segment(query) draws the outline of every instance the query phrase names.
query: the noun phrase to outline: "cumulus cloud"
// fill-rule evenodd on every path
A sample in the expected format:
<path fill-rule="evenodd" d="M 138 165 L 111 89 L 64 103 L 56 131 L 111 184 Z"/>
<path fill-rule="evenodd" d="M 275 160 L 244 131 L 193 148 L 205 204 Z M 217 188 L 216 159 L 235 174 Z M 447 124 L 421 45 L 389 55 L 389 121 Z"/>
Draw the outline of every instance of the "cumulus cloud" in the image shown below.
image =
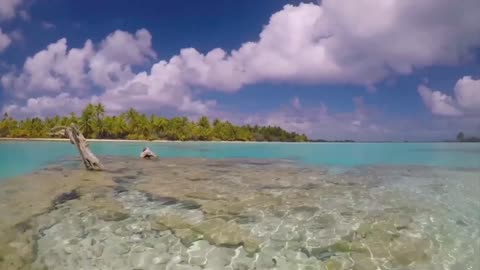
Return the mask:
<path fill-rule="evenodd" d="M 25 115 L 29 112 L 36 115 L 47 115 L 53 111 L 51 107 L 63 98 L 73 101 L 77 104 L 85 104 L 91 101 L 99 101 L 105 103 L 108 109 L 115 111 L 124 110 L 132 106 L 146 110 L 151 110 L 163 108 L 175 109 L 187 113 L 206 113 L 209 107 L 215 106 L 215 101 L 203 101 L 193 98 L 191 91 L 173 65 L 168 66 L 161 62 L 153 66 L 150 73 L 144 72 L 136 74 L 132 71 L 132 66 L 140 66 L 148 63 L 150 59 L 156 58 L 156 53 L 151 47 L 151 35 L 147 30 L 141 29 L 133 34 L 118 30 L 112 33 L 96 46 L 88 39 L 82 48 L 68 48 L 67 40 L 63 38 L 49 45 L 43 50 L 28 58 L 25 62 L 21 72 L 11 72 L 1 77 L 1 81 L 8 94 L 16 99 L 12 104 L 5 106 L 4 110 L 14 114 Z M 58 106 L 67 112 L 75 111 L 80 107 Z M 101 92 L 93 96 L 92 87 L 100 87 Z"/>
<path fill-rule="evenodd" d="M 102 87 L 107 88 L 122 84 L 135 76 L 131 69 L 132 65 L 139 65 L 145 63 L 149 58 L 157 56 L 151 48 L 151 35 L 147 30 L 142 29 L 133 34 L 118 30 L 106 37 L 96 49 L 91 41 L 87 40 L 82 48 L 68 48 L 67 39 L 63 38 L 47 46 L 47 48 L 37 53 L 33 57 L 28 57 L 24 64 L 23 69 L 19 74 L 11 73 L 2 77 L 3 86 L 20 96 L 35 95 L 40 95 L 46 92 L 55 92 L 68 91 L 72 89 L 82 89 L 91 86 L 90 82 Z"/>
<path fill-rule="evenodd" d="M 4 111 L 10 114 L 18 117 L 27 116 L 44 116 L 61 115 L 67 112 L 78 112 L 86 106 L 91 99 L 84 99 L 70 96 L 68 93 L 62 93 L 54 97 L 45 96 L 37 98 L 29 98 L 24 105 L 11 104 L 4 107 Z"/>
<path fill-rule="evenodd" d="M 67 45 L 67 40 L 63 38 L 54 43 L 48 45 L 46 49 L 37 53 L 32 57 L 27 58 L 23 67 L 22 73 L 18 76 L 14 73 L 10 73 L 3 76 L 1 80 L 4 87 L 9 90 L 18 97 L 24 97 L 39 96 L 49 92 L 56 93 L 80 88 L 84 86 L 86 77 L 85 70 L 87 62 L 93 55 L 93 45 L 89 40 L 85 43 L 84 47 L 79 49 L 75 48 L 68 50 Z"/>
<path fill-rule="evenodd" d="M 150 58 L 155 58 L 156 54 L 151 47 L 151 35 L 146 29 L 140 29 L 133 35 L 127 32 L 118 30 L 109 35 L 101 43 L 99 49 L 92 58 L 89 65 L 90 69 L 89 74 L 93 81 L 101 87 L 108 88 L 123 84 L 135 76 L 131 69 L 131 65 L 139 65 L 147 63 Z"/>
<path fill-rule="evenodd" d="M 0 3 L 0 20 L 5 20 L 14 18 L 16 15 L 17 10 L 20 5 L 21 5 L 22 1 L 23 0 L 1 0 Z"/>
<path fill-rule="evenodd" d="M 0 29 L 0 53 L 4 51 L 11 43 L 11 38 L 3 32 L 1 28 Z"/>
<path fill-rule="evenodd" d="M 480 113 L 480 80 L 476 80 L 469 76 L 465 76 L 456 83 L 454 90 L 456 99 L 459 106 L 461 108 L 466 112 Z"/>
<path fill-rule="evenodd" d="M 431 89 L 423 85 L 418 86 L 418 91 L 422 99 L 425 104 L 431 111 L 434 114 L 445 116 L 458 116 L 463 114 L 457 107 L 455 100 L 451 97 L 442 93 L 439 91 Z"/>
<path fill-rule="evenodd" d="M 190 112 L 200 114 L 205 114 L 208 110 L 208 108 L 215 105 L 215 101 L 209 101 L 205 102 L 194 100 L 193 99 L 189 88 L 185 86 L 181 80 L 178 80 L 178 71 L 170 66 L 163 63 L 158 63 L 153 66 L 149 74 L 145 72 L 139 74 L 134 78 L 125 84 L 108 90 L 99 98 L 105 102 L 105 105 L 113 110 L 120 110 L 134 105 L 143 108 L 144 110 L 161 109 L 164 107 L 174 108 L 182 112 Z"/>
<path fill-rule="evenodd" d="M 280 11 L 272 15 L 269 22 L 261 32 L 257 41 L 244 43 L 241 47 L 228 53 L 219 47 L 203 55 L 194 48 L 184 49 L 167 61 L 162 60 L 153 66 L 150 73 L 142 72 L 132 77 L 129 69 L 123 69 L 113 65 L 110 69 L 121 77 L 130 79 L 113 85 L 105 74 L 99 73 L 95 82 L 109 88 L 104 94 L 105 100 L 114 100 L 117 107 L 134 101 L 142 107 L 152 108 L 155 103 L 166 104 L 165 99 L 178 101 L 176 103 L 182 111 L 190 101 L 179 102 L 191 88 L 196 88 L 234 92 L 249 84 L 268 81 L 280 82 L 287 81 L 306 83 L 350 83 L 364 85 L 372 89 L 375 83 L 389 76 L 410 73 L 416 68 L 421 68 L 438 64 L 455 64 L 469 58 L 472 47 L 480 45 L 480 37 L 471 34 L 480 31 L 477 14 L 480 9 L 480 2 L 471 0 L 465 0 L 460 4 L 444 0 L 428 0 L 421 3 L 412 0 L 394 1 L 363 0 L 359 1 L 337 0 L 326 0 L 320 5 L 313 4 L 287 5 Z M 205 103 L 200 106 L 194 106 L 196 111 L 205 111 L 207 107 Z M 377 10 L 376 15 L 369 14 L 371 10 Z M 457 20 L 459 14 L 463 14 L 462 19 Z M 135 59 L 142 57 L 129 56 Z M 109 68 L 97 69 L 103 71 Z M 133 55 L 138 51 L 132 50 Z"/>
<path fill-rule="evenodd" d="M 480 114 L 480 80 L 475 80 L 470 76 L 466 76 L 458 80 L 454 88 L 454 96 L 452 97 L 437 90 L 433 90 L 424 85 L 418 86 L 418 91 L 424 103 L 434 115 L 449 116 L 475 115 Z"/>
<path fill-rule="evenodd" d="M 257 40 L 244 43 L 238 49 L 228 52 L 219 47 L 203 54 L 193 48 L 184 49 L 170 59 L 157 62 L 148 71 L 134 72 L 131 66 L 142 66 L 157 57 L 151 46 L 151 34 L 143 29 L 132 34 L 118 30 L 108 36 L 97 47 L 88 42 L 81 49 L 67 49 L 66 40 L 60 40 L 27 60 L 20 74 L 12 73 L 2 77 L 2 83 L 8 90 L 19 92 L 25 90 L 24 98 L 43 95 L 56 96 L 62 91 L 69 91 L 71 96 L 78 96 L 86 92 L 70 90 L 96 86 L 102 89 L 97 98 L 117 110 L 131 105 L 146 110 L 153 110 L 163 106 L 172 107 L 183 112 L 205 113 L 215 105 L 215 101 L 195 100 L 192 89 L 198 89 L 234 92 L 247 85 L 263 82 L 329 83 L 364 85 L 373 90 L 375 84 L 387 78 L 402 74 L 410 74 L 416 69 L 439 65 L 454 65 L 472 58 L 472 49 L 480 45 L 480 18 L 480 0 L 463 0 L 459 1 L 443 0 L 325 0 L 318 4 L 286 5 L 283 9 L 273 14 L 261 32 Z M 435 111 L 451 115 L 463 113 L 462 105 L 432 90 L 422 88 L 419 92 Z M 352 128 L 364 127 L 365 119 L 355 119 L 350 121 Z M 69 57 L 72 51 L 76 52 L 76 57 Z"/>
<path fill-rule="evenodd" d="M 420 2 L 412 0 L 393 0 L 389 1 L 369 0 L 354 1 L 348 0 L 324 0 L 321 5 L 312 4 L 288 5 L 278 12 L 272 15 L 269 22 L 260 34 L 258 41 L 245 43 L 238 49 L 228 53 L 219 48 L 203 54 L 192 48 L 183 50 L 165 64 L 174 66 L 181 71 L 183 82 L 189 85 L 226 91 L 236 91 L 244 85 L 267 81 L 290 81 L 306 83 L 348 83 L 365 85 L 372 89 L 374 84 L 389 76 L 412 73 L 414 69 L 443 64 L 456 64 L 471 57 L 472 49 L 480 45 L 480 37 L 474 33 L 480 32 L 480 20 L 477 15 L 480 11 L 480 2 L 473 0 L 464 0 L 460 3 L 447 0 L 428 0 Z"/>

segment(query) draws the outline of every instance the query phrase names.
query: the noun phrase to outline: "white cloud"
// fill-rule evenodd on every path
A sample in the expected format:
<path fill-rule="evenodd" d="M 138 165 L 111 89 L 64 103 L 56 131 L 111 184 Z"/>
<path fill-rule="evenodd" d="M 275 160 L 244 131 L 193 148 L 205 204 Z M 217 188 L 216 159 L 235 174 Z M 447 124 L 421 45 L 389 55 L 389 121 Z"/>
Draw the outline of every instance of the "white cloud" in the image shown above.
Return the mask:
<path fill-rule="evenodd" d="M 314 4 L 286 5 L 284 9 L 272 15 L 269 22 L 264 28 L 258 41 L 245 43 L 240 48 L 229 53 L 219 48 L 203 54 L 192 48 L 184 49 L 167 61 L 159 61 L 148 75 L 142 72 L 134 76 L 129 68 L 124 68 L 115 61 L 107 60 L 108 66 L 101 57 L 91 63 L 92 69 L 100 71 L 93 76 L 98 84 L 108 88 L 104 96 L 116 96 L 115 100 L 125 99 L 126 104 L 131 97 L 125 94 L 125 89 L 142 84 L 147 91 L 142 95 L 134 95 L 134 99 L 144 99 L 147 104 L 153 100 L 163 101 L 167 97 L 173 97 L 172 88 L 181 93 L 187 93 L 192 88 L 199 88 L 233 92 L 248 84 L 269 81 L 279 82 L 288 81 L 307 83 L 350 83 L 366 85 L 371 90 L 375 83 L 390 75 L 411 73 L 414 69 L 440 64 L 454 64 L 468 57 L 471 47 L 480 44 L 480 38 L 472 33 L 480 32 L 477 14 L 480 10 L 480 2 L 471 0 L 464 1 L 460 4 L 444 0 L 427 0 L 420 4 L 412 0 L 392 0 L 388 1 L 370 0 L 355 1 L 341 0 L 325 0 L 321 6 Z M 124 50 L 115 46 L 107 55 L 134 59 L 145 59 L 135 50 Z M 118 74 L 113 78 L 122 78 L 127 80 L 111 80 L 112 74 Z M 122 34 L 115 38 L 113 33 L 111 40 L 121 39 Z M 114 94 L 123 88 L 124 95 Z M 457 20 L 459 12 L 463 14 L 461 20 Z M 370 14 L 372 10 L 379 10 L 374 15 Z M 124 56 L 124 51 L 132 53 Z"/>
<path fill-rule="evenodd" d="M 433 90 L 421 84 L 418 89 L 423 101 L 433 114 L 447 116 L 475 115 L 480 114 L 480 80 L 476 80 L 469 76 L 466 76 L 458 80 L 454 88 L 454 96 L 452 97 L 437 90 Z"/>
<path fill-rule="evenodd" d="M 161 109 L 163 107 L 167 107 L 176 109 L 182 112 L 191 112 L 199 114 L 205 114 L 209 108 L 215 105 L 215 101 L 208 101 L 204 102 L 193 99 L 189 88 L 179 79 L 180 75 L 176 67 L 162 62 L 153 66 L 149 75 L 145 72 L 141 73 L 124 85 L 114 88 L 108 89 L 99 99 L 103 101 L 107 106 L 114 110 L 123 110 L 132 106 L 141 108 L 147 110 Z"/>
<path fill-rule="evenodd" d="M 89 74 L 93 81 L 98 85 L 107 88 L 113 87 L 124 84 L 135 76 L 131 69 L 131 65 L 139 65 L 146 64 L 150 58 L 156 58 L 156 54 L 151 47 L 151 35 L 146 29 L 140 29 L 133 35 L 127 32 L 118 30 L 109 35 L 101 42 L 99 50 L 92 58 L 89 65 L 90 69 Z"/>
<path fill-rule="evenodd" d="M 11 73 L 2 77 L 3 86 L 18 96 L 40 95 L 46 92 L 53 92 L 68 91 L 90 87 L 92 82 L 101 87 L 108 88 L 123 84 L 135 76 L 131 69 L 131 65 L 138 65 L 146 63 L 148 59 L 157 56 L 151 48 L 151 34 L 144 29 L 140 29 L 133 35 L 127 32 L 117 30 L 102 41 L 97 51 L 90 40 L 86 41 L 83 48 L 68 48 L 66 37 L 62 38 L 26 60 L 21 73 Z"/>
<path fill-rule="evenodd" d="M 108 36 L 95 49 L 88 41 L 82 49 L 67 49 L 66 40 L 60 40 L 27 60 L 20 74 L 8 74 L 2 78 L 3 85 L 12 91 L 20 92 L 25 89 L 24 97 L 48 95 L 56 96 L 62 91 L 68 91 L 71 96 L 87 95 L 82 91 L 72 90 L 97 86 L 102 90 L 97 97 L 116 110 L 136 105 L 139 109 L 153 110 L 163 106 L 175 108 L 183 112 L 203 113 L 215 106 L 215 101 L 196 100 L 193 94 L 193 88 L 234 92 L 246 85 L 262 82 L 333 83 L 364 85 L 373 90 L 375 83 L 399 74 L 410 74 L 416 69 L 438 65 L 448 65 L 457 64 L 470 59 L 472 49 L 480 45 L 480 18 L 480 0 L 447 0 L 324 0 L 321 5 L 313 4 L 287 5 L 280 11 L 272 15 L 256 41 L 243 43 L 237 50 L 226 52 L 220 47 L 203 54 L 192 48 L 182 49 L 179 54 L 154 64 L 149 71 L 135 73 L 132 67 L 144 65 L 157 56 L 151 47 L 151 34 L 146 30 L 142 29 L 133 34 L 122 31 L 116 31 Z M 441 114 L 456 115 L 463 113 L 455 102 L 439 92 L 422 88 L 419 92 L 433 110 Z M 349 119 L 348 123 L 354 128 L 365 127 L 364 119 Z M 76 52 L 76 57 L 69 57 L 72 51 Z M 467 95 L 471 90 L 461 90 Z"/>
<path fill-rule="evenodd" d="M 67 41 L 64 37 L 55 43 L 50 44 L 46 49 L 39 52 L 32 57 L 27 58 L 23 67 L 23 72 L 17 76 L 13 73 L 2 76 L 2 83 L 5 88 L 11 90 L 17 97 L 25 97 L 38 96 L 49 92 L 54 93 L 58 93 L 75 89 L 79 89 L 85 86 L 86 74 L 86 67 L 87 61 L 93 56 L 93 45 L 89 40 L 85 43 L 84 47 L 79 49 L 75 48 L 68 50 Z"/>
<path fill-rule="evenodd" d="M 136 30 L 135 36 L 127 32 L 118 30 L 108 35 L 102 42 L 98 54 L 100 54 L 107 59 L 111 61 L 115 61 L 124 64 L 138 65 L 146 63 L 151 58 L 156 57 L 156 54 L 151 47 L 151 34 L 145 29 Z"/>
<path fill-rule="evenodd" d="M 11 38 L 9 36 L 2 32 L 2 30 L 0 27 L 0 53 L 4 51 L 11 43 Z"/>
<path fill-rule="evenodd" d="M 430 109 L 433 114 L 445 116 L 459 116 L 463 113 L 457 107 L 456 103 L 453 98 L 440 92 L 440 91 L 433 90 L 423 85 L 418 86 L 418 91 L 422 99 L 426 106 Z"/>
<path fill-rule="evenodd" d="M 46 29 L 47 30 L 53 29 L 56 28 L 56 25 L 52 23 L 46 21 L 42 21 L 41 24 L 42 28 Z"/>
<path fill-rule="evenodd" d="M 73 99 L 79 104 L 85 104 L 93 99 L 105 103 L 108 109 L 116 111 L 124 110 L 132 106 L 146 110 L 153 110 L 161 108 L 175 109 L 185 113 L 203 114 L 216 104 L 213 100 L 202 101 L 195 99 L 184 81 L 183 74 L 179 72 L 175 65 L 167 65 L 163 62 L 153 65 L 150 74 L 143 72 L 136 74 L 132 72 L 132 66 L 148 63 L 149 59 L 155 58 L 156 54 L 151 47 L 151 35 L 146 29 L 140 29 L 134 35 L 123 31 L 116 31 L 109 35 L 96 48 L 89 39 L 82 48 L 68 48 L 67 41 L 64 37 L 26 60 L 21 73 L 10 72 L 1 78 L 2 83 L 10 95 L 17 98 L 16 102 L 5 107 L 4 110 L 24 115 L 29 112 L 38 115 L 49 114 L 52 110 L 51 106 L 63 97 L 69 100 Z M 92 97 L 91 87 L 100 86 L 102 92 Z M 69 109 L 64 106 L 59 106 L 59 109 Z M 22 100 L 26 100 L 25 104 L 20 106 Z"/>
<path fill-rule="evenodd" d="M 41 117 L 57 115 L 61 115 L 72 112 L 78 113 L 87 105 L 90 99 L 83 99 L 76 97 L 72 97 L 67 93 L 63 93 L 56 96 L 52 97 L 45 96 L 37 98 L 29 98 L 24 105 L 11 104 L 4 107 L 3 110 L 8 113 L 17 117 L 28 116 L 39 116 Z"/>
<path fill-rule="evenodd" d="M 0 0 L 0 20 L 6 20 L 14 18 L 16 16 L 16 12 L 17 8 L 21 5 L 22 1 L 23 0 Z"/>
<path fill-rule="evenodd" d="M 168 63 L 181 71 L 182 81 L 187 85 L 226 91 L 236 91 L 244 85 L 267 81 L 290 81 L 306 83 L 349 83 L 365 85 L 372 90 L 375 83 L 389 76 L 411 73 L 416 68 L 447 64 L 456 64 L 470 57 L 471 49 L 480 45 L 480 37 L 474 33 L 480 32 L 480 2 L 476 0 L 463 0 L 461 3 L 447 0 L 427 0 L 420 2 L 412 0 L 362 0 L 358 1 L 342 0 L 325 0 L 321 6 L 314 4 L 286 5 L 284 9 L 272 15 L 269 22 L 264 28 L 258 41 L 245 43 L 240 48 L 229 53 L 217 48 L 204 55 L 192 48 L 182 50 L 179 55 L 171 58 Z"/>
<path fill-rule="evenodd" d="M 467 112 L 480 113 L 480 80 L 476 80 L 469 76 L 465 76 L 457 82 L 454 88 L 455 96 L 458 104 L 461 108 Z"/>
<path fill-rule="evenodd" d="M 420 68 L 437 64 L 454 64 L 469 56 L 471 47 L 480 44 L 480 39 L 471 33 L 480 31 L 480 25 L 476 15 L 480 8 L 480 2 L 467 0 L 461 5 L 444 0 L 438 1 L 429 0 L 420 5 L 414 0 L 394 1 L 363 0 L 354 2 L 345 0 L 325 0 L 321 6 L 313 4 L 288 5 L 282 10 L 274 14 L 261 33 L 258 41 L 245 43 L 240 48 L 229 53 L 219 48 L 203 54 L 192 48 L 181 50 L 179 55 L 174 56 L 168 61 L 161 61 L 154 65 L 150 74 L 140 73 L 128 82 L 119 85 L 119 89 L 109 88 L 104 95 L 118 104 L 127 103 L 131 100 L 137 100 L 139 106 L 151 108 L 154 102 L 164 103 L 165 99 L 180 100 L 175 96 L 189 93 L 191 88 L 200 88 L 234 92 L 245 85 L 268 81 L 280 82 L 285 81 L 320 83 L 330 82 L 362 84 L 370 88 L 377 82 L 390 75 L 411 73 L 414 68 Z M 379 9 L 378 16 L 369 15 L 371 8 Z M 139 95 L 137 89 L 140 84 L 146 90 Z M 456 21 L 459 12 L 465 13 L 462 20 Z M 440 13 L 446 17 L 440 19 L 436 17 Z M 125 94 L 130 91 L 137 94 L 131 96 Z M 128 77 L 129 69 L 122 77 Z M 432 9 L 438 12 L 431 14 Z"/>
<path fill-rule="evenodd" d="M 184 50 L 181 57 L 173 57 L 169 63 L 162 61 L 152 66 L 150 73 L 142 72 L 135 75 L 131 70 L 130 66 L 134 64 L 138 65 L 146 63 L 151 58 L 155 58 L 156 54 L 151 48 L 151 36 L 149 32 L 143 29 L 136 32 L 135 37 L 125 32 L 117 31 L 110 35 L 102 42 L 100 51 L 91 59 L 89 74 L 94 82 L 106 89 L 104 93 L 98 97 L 110 109 L 120 111 L 133 106 L 145 110 L 158 110 L 164 108 L 175 109 L 183 113 L 205 114 L 211 107 L 215 106 L 215 101 L 203 101 L 194 99 L 188 82 L 200 80 L 193 74 L 188 74 L 189 70 L 183 66 L 185 57 L 191 60 L 200 54 L 193 51 Z M 190 65 L 195 62 L 187 60 Z"/>

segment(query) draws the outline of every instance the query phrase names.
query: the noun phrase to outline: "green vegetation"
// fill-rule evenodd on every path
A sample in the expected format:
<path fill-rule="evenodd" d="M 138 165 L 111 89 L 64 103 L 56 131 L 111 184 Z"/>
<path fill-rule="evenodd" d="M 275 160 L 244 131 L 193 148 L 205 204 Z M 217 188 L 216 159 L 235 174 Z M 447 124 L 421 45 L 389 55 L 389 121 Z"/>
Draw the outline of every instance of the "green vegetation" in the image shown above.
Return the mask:
<path fill-rule="evenodd" d="M 115 116 L 106 116 L 104 104 L 88 104 L 79 117 L 73 113 L 67 116 L 41 119 L 37 117 L 20 120 L 13 119 L 6 112 L 0 124 L 0 137 L 21 138 L 49 138 L 51 129 L 56 126 L 65 126 L 75 123 L 80 128 L 86 138 L 107 139 L 155 140 L 160 139 L 168 140 L 229 141 L 275 141 L 304 142 L 309 140 L 305 135 L 286 131 L 279 127 L 243 126 L 236 126 L 227 121 L 223 121 L 216 119 L 211 123 L 208 118 L 203 116 L 195 123 L 184 117 L 176 117 L 169 119 L 153 115 L 149 116 L 138 112 L 134 109 L 130 109 L 126 112 Z"/>
<path fill-rule="evenodd" d="M 327 142 L 344 143 L 352 143 L 356 141 L 352 140 L 333 140 L 317 139 L 311 139 L 313 140 L 309 140 L 309 142 Z"/>
<path fill-rule="evenodd" d="M 480 138 L 478 137 L 466 137 L 464 133 L 463 132 L 459 132 L 457 135 L 456 140 L 457 138 L 457 142 L 480 142 Z"/>

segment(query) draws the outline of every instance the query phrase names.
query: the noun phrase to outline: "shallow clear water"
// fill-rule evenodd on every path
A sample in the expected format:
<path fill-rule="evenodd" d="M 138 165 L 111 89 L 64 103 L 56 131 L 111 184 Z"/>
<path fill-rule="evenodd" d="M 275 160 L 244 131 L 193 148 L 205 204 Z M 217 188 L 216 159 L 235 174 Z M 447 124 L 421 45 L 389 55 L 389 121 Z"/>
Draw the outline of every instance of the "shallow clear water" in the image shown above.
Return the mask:
<path fill-rule="evenodd" d="M 92 143 L 92 150 L 99 155 L 107 170 L 96 173 L 84 171 L 72 145 L 58 142 L 1 142 L 0 147 L 0 178 L 0 188 L 0 269 L 218 269 L 241 270 L 245 269 L 400 270 L 480 270 L 480 144 L 272 144 L 172 143 Z M 144 144 L 163 157 L 157 161 L 143 161 L 136 158 Z"/>
<path fill-rule="evenodd" d="M 96 155 L 138 156 L 142 148 L 147 146 L 162 157 L 192 157 L 215 158 L 243 158 L 284 159 L 293 160 L 303 164 L 327 166 L 335 168 L 345 168 L 363 165 L 421 165 L 455 168 L 480 168 L 480 143 L 469 144 L 465 143 L 218 143 L 196 142 L 172 143 L 138 143 L 92 142 L 91 147 Z M 5 142 L 0 142 L 0 179 L 33 171 L 66 157 L 77 156 L 76 149 L 70 144 L 66 142 Z"/>

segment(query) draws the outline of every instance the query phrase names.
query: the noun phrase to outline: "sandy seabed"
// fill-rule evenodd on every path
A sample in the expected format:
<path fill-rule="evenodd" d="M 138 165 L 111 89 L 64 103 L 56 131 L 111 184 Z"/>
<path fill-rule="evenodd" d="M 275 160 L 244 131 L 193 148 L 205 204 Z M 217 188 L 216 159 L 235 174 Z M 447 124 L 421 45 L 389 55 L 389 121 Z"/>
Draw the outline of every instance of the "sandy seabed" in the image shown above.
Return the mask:
<path fill-rule="evenodd" d="M 114 157 L 101 157 L 107 169 L 101 172 L 88 172 L 79 167 L 79 160 L 69 160 L 31 174 L 0 182 L 0 269 L 273 269 L 352 269 L 356 270 L 379 269 L 479 269 L 480 233 L 480 187 L 479 170 L 451 170 L 423 167 L 367 167 L 351 169 L 341 173 L 331 173 L 327 169 L 307 167 L 284 161 L 266 160 L 161 159 L 153 161 Z"/>

